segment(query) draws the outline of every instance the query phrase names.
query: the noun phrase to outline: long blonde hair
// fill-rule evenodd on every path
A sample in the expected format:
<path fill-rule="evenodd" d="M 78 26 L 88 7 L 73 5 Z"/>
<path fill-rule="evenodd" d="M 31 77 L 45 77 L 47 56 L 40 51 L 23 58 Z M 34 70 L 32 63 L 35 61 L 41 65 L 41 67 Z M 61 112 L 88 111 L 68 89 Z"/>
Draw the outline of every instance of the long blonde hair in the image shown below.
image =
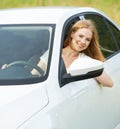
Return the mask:
<path fill-rule="evenodd" d="M 84 53 L 92 58 L 102 61 L 106 60 L 105 59 L 100 49 L 100 46 L 98 40 L 98 36 L 96 28 L 93 21 L 91 20 L 82 20 L 78 21 L 72 26 L 70 31 L 66 39 L 65 38 L 64 47 L 68 46 L 71 42 L 72 38 L 71 40 L 71 34 L 76 32 L 78 29 L 85 28 L 90 29 L 93 35 L 92 36 L 91 42 L 88 47 L 88 48 L 82 51 Z"/>

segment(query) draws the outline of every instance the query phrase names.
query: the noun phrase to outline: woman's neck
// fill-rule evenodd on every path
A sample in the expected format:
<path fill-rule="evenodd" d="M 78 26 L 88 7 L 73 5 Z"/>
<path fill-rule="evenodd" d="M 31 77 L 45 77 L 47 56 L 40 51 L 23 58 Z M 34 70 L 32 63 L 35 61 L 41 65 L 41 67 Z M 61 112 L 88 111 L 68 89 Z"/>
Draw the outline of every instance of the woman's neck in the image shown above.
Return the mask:
<path fill-rule="evenodd" d="M 65 47 L 67 48 L 63 48 L 62 53 L 62 57 L 64 61 L 65 65 L 67 68 L 71 65 L 74 60 L 78 58 L 79 52 L 77 52 L 71 49 L 70 46 Z"/>
<path fill-rule="evenodd" d="M 79 53 L 79 52 L 74 50 L 74 49 L 71 48 L 71 46 L 66 46 L 68 47 L 63 48 L 62 53 L 66 55 L 67 56 L 71 56 L 71 55 L 75 57 L 78 57 Z"/>

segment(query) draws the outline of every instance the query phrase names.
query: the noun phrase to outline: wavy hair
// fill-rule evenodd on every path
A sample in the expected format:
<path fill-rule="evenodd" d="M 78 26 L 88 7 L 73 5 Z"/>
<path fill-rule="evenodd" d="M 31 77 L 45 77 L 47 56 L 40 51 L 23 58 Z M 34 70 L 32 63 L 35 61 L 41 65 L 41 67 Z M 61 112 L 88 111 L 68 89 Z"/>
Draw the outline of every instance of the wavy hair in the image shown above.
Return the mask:
<path fill-rule="evenodd" d="M 92 38 L 90 43 L 87 49 L 83 50 L 82 52 L 91 57 L 92 58 L 102 61 L 106 60 L 105 59 L 100 49 L 99 41 L 97 32 L 94 22 L 91 20 L 79 20 L 81 21 L 77 21 L 71 28 L 68 34 L 68 35 L 65 40 L 64 44 L 63 48 L 64 47 L 68 46 L 71 42 L 72 38 L 71 39 L 71 34 L 76 32 L 77 30 L 82 28 L 86 28 L 90 30 L 91 30 L 92 34 Z"/>

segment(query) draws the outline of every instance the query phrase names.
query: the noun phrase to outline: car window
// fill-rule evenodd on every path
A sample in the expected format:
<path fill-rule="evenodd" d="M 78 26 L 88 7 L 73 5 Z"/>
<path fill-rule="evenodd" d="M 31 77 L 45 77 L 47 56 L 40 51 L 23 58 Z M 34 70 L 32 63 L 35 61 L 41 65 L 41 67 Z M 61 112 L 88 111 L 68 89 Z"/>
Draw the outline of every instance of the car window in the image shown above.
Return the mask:
<path fill-rule="evenodd" d="M 107 58 L 111 56 L 113 54 L 118 50 L 118 40 L 120 43 L 120 36 L 118 36 L 118 33 L 119 33 L 117 29 L 115 29 L 115 27 L 107 20 L 101 16 L 96 14 L 88 14 L 84 15 L 85 17 L 85 19 L 90 19 L 94 21 L 98 32 L 100 45 L 102 51 L 105 57 Z M 114 37 L 114 33 L 116 35 L 117 33 L 117 36 Z"/>
<path fill-rule="evenodd" d="M 75 16 L 74 18 L 68 20 L 64 26 L 63 33 L 62 42 L 63 44 L 65 39 L 68 34 L 71 27 L 76 21 L 84 19 L 92 19 L 90 20 L 94 21 L 96 28 L 98 33 L 99 39 L 100 48 L 103 54 L 106 59 L 110 58 L 111 56 L 119 50 L 120 42 L 120 33 L 119 31 L 112 23 L 102 16 L 95 13 L 88 13 L 90 14 L 84 13 L 86 14 L 80 14 L 79 16 Z M 70 77 L 69 79 L 67 72 L 66 72 L 64 63 L 62 59 L 60 57 L 60 67 L 59 72 L 60 70 L 60 76 L 59 81 L 61 86 L 62 86 L 67 83 L 74 81 L 80 80 L 80 77 L 76 78 L 78 77 Z M 62 43 L 62 47 L 61 47 L 62 49 L 63 45 Z"/>
<path fill-rule="evenodd" d="M 9 85 L 10 84 L 10 80 L 13 84 L 29 83 L 28 82 L 32 83 L 37 78 L 43 78 L 46 76 L 48 67 L 50 66 L 48 64 L 49 54 L 50 56 L 49 52 L 51 45 L 51 39 L 53 30 L 53 26 L 47 25 L 6 25 L 0 27 L 0 69 L 0 82 L 7 84 L 7 81 Z M 39 68 L 38 64 L 40 60 L 43 60 L 45 65 L 46 65 L 44 71 L 40 66 Z M 36 73 L 31 72 L 33 69 Z M 47 50 L 47 55 L 46 53 Z"/>
<path fill-rule="evenodd" d="M 117 48 L 120 49 L 120 30 L 117 30 L 119 29 L 115 27 L 112 23 L 108 22 L 108 24 L 114 36 L 114 40 L 115 40 L 117 44 Z"/>

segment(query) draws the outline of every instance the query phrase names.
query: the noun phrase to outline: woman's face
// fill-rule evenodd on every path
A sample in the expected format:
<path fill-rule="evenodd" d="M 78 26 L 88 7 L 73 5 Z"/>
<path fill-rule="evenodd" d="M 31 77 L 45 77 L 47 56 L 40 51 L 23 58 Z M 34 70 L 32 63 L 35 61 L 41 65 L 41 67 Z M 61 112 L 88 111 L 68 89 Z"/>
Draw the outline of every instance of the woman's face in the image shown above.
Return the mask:
<path fill-rule="evenodd" d="M 92 37 L 92 33 L 90 29 L 84 28 L 80 28 L 82 29 L 79 29 L 74 33 L 71 34 L 72 42 L 71 44 L 72 48 L 75 48 L 73 49 L 79 52 L 86 49 L 89 45 L 91 41 Z"/>

